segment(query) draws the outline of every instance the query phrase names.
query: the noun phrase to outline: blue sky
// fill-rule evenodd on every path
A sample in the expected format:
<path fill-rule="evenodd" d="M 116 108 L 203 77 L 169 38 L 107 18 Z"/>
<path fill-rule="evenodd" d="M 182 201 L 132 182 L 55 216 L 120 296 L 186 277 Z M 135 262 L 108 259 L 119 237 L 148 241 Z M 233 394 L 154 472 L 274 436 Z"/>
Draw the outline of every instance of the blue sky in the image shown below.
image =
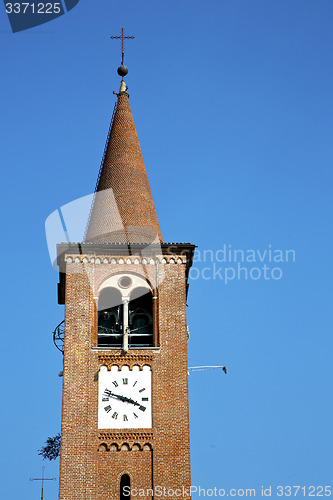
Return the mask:
<path fill-rule="evenodd" d="M 197 271 L 190 284 L 188 318 L 190 328 L 189 365 L 226 364 L 228 376 L 217 370 L 190 374 L 190 401 L 192 484 L 206 488 L 257 488 L 272 486 L 275 499 L 277 485 L 332 486 L 333 445 L 332 438 L 332 248 L 333 8 L 331 0 L 282 0 L 134 1 L 120 2 L 83 0 L 69 13 L 45 25 L 13 35 L 2 4 L 0 10 L 0 38 L 2 46 L 1 99 L 2 251 L 2 302 L 3 306 L 1 362 L 2 380 L 1 444 L 2 496 L 10 500 L 39 498 L 40 487 L 28 479 L 40 476 L 44 464 L 47 477 L 58 477 L 58 463 L 43 462 L 37 453 L 47 437 L 60 431 L 62 358 L 52 343 L 52 330 L 63 318 L 63 307 L 57 305 L 56 290 L 57 274 L 50 265 L 44 231 L 45 218 L 59 207 L 93 191 L 115 98 L 112 92 L 119 89 L 120 42 L 108 39 L 122 28 L 137 38 L 126 43 L 130 101 L 165 241 L 187 241 L 197 244 L 201 261 L 194 264 Z M 282 270 L 281 279 L 234 279 L 227 282 L 211 272 L 214 268 L 237 267 L 238 263 L 217 262 L 216 255 L 225 246 L 240 250 L 294 249 L 296 262 L 264 263 Z M 57 499 L 57 482 L 47 482 L 44 499 Z M 204 250 L 212 250 L 213 260 L 203 262 Z M 246 263 L 247 272 L 263 263 Z"/>

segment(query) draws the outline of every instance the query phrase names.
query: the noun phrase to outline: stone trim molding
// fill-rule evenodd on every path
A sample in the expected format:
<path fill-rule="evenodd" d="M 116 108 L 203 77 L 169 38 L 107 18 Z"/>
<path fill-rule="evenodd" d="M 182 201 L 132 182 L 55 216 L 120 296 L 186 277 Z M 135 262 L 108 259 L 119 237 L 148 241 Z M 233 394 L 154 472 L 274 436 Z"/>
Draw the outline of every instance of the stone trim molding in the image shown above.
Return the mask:
<path fill-rule="evenodd" d="M 187 260 L 185 255 L 179 256 L 169 256 L 169 255 L 154 257 L 156 258 L 147 258 L 140 256 L 134 256 L 128 257 L 120 256 L 100 255 L 97 257 L 94 255 L 85 254 L 87 255 L 67 254 L 65 260 L 67 264 L 73 263 L 78 264 L 93 264 L 98 265 L 102 264 L 137 265 L 150 265 L 155 266 L 157 260 L 159 264 L 186 264 Z"/>

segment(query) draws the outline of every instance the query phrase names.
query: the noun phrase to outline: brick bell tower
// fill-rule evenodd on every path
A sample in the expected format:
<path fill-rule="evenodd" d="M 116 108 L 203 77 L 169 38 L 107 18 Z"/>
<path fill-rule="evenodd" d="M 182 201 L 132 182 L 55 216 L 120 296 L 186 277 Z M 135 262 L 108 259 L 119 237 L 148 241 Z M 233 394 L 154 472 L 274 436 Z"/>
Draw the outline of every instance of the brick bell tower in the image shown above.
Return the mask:
<path fill-rule="evenodd" d="M 186 301 L 189 271 L 195 247 L 188 243 L 167 243 L 163 241 L 131 110 L 124 77 L 128 72 L 123 62 L 117 72 L 122 78 L 108 135 L 85 237 L 82 243 L 63 243 L 58 246 L 58 262 L 60 270 L 59 302 L 65 304 L 65 320 L 61 451 L 59 500 L 123 500 L 135 497 L 135 493 L 145 490 L 144 498 L 167 497 L 158 494 L 163 488 L 177 490 L 178 498 L 189 498 L 183 490 L 190 487 L 190 458 L 188 397 Z"/>

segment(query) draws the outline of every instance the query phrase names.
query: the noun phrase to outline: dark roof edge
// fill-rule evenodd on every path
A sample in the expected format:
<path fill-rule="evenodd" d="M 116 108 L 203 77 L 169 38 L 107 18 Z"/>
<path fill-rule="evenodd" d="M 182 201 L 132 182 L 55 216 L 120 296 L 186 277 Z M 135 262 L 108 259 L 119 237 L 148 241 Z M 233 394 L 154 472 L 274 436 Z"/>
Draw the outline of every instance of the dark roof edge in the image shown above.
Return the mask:
<path fill-rule="evenodd" d="M 63 272 L 64 267 L 64 258 L 65 254 L 86 254 L 119 255 L 124 255 L 128 256 L 135 255 L 142 255 L 142 251 L 144 251 L 144 257 L 150 257 L 161 254 L 164 255 L 186 255 L 187 259 L 187 273 L 192 264 L 196 245 L 188 243 L 151 243 L 153 244 L 135 243 L 128 244 L 122 243 L 61 243 L 57 245 L 57 263 L 61 272 Z"/>
<path fill-rule="evenodd" d="M 131 255 L 140 254 L 144 249 L 145 256 L 158 254 L 161 250 L 163 255 L 172 255 L 170 254 L 182 255 L 193 254 L 196 247 L 196 245 L 189 243 L 175 243 L 171 242 L 169 243 L 133 243 L 129 244 L 123 243 L 61 243 L 57 245 L 57 251 L 58 259 L 66 253 L 77 254 L 89 254 L 118 255 L 124 253 L 127 255 Z"/>

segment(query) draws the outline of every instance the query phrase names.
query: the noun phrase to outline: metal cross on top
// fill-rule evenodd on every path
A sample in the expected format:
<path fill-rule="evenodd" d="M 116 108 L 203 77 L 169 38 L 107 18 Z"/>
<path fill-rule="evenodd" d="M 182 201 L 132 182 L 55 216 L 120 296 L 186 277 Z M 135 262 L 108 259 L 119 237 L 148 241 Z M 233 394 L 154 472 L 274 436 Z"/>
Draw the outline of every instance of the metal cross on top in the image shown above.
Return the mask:
<path fill-rule="evenodd" d="M 42 481 L 41 490 L 41 500 L 43 500 L 44 496 L 43 497 L 44 489 L 44 481 L 51 480 L 56 480 L 56 478 L 46 478 L 44 477 L 45 467 L 43 467 L 42 470 L 42 478 L 30 478 L 30 481 Z"/>
<path fill-rule="evenodd" d="M 122 27 L 121 31 L 121 35 L 119 36 L 112 36 L 109 38 L 114 39 L 121 39 L 122 56 L 122 60 L 121 64 L 124 65 L 124 40 L 127 39 L 133 39 L 136 37 L 132 36 L 125 36 L 124 33 L 124 28 Z"/>

